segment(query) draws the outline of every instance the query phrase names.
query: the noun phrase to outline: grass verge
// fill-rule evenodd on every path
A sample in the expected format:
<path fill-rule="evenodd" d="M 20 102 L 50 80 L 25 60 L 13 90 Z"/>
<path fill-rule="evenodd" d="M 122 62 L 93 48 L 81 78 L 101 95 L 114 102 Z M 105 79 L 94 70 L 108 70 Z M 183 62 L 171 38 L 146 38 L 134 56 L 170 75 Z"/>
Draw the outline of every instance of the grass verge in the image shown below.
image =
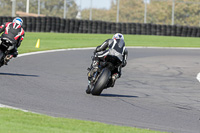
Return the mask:
<path fill-rule="evenodd" d="M 28 112 L 25 112 L 18 110 L 6 108 L 0 108 L 0 132 L 3 133 L 160 133 L 162 132 L 147 130 L 149 129 L 140 129 L 131 127 L 119 126 L 112 125 L 95 122 L 86 121 L 71 119 L 61 118 L 51 117 L 49 116 L 36 114 Z"/>
<path fill-rule="evenodd" d="M 30 52 L 47 50 L 58 49 L 76 48 L 91 47 L 95 47 L 99 45 L 104 41 L 109 38 L 112 38 L 113 34 L 76 34 L 56 33 L 33 33 L 27 32 L 29 33 L 26 33 L 24 41 L 23 40 L 21 47 L 17 50 L 19 50 L 19 53 L 25 53 Z M 184 37 L 179 37 L 159 36 L 154 36 L 134 35 L 124 35 L 125 37 L 126 46 L 135 46 L 156 47 L 200 47 L 200 38 Z M 36 49 L 35 46 L 38 39 L 40 39 L 40 48 Z"/>

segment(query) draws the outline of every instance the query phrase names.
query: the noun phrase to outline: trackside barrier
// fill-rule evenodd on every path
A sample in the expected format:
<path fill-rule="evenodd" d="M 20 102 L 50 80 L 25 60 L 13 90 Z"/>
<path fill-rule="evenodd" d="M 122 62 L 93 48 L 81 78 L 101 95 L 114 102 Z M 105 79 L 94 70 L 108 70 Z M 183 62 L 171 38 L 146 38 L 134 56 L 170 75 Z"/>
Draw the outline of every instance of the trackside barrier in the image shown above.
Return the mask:
<path fill-rule="evenodd" d="M 192 37 L 200 37 L 200 27 L 181 26 L 177 25 L 163 25 L 147 23 L 148 24 L 138 23 L 119 23 L 100 21 L 81 20 L 75 19 L 65 19 L 57 17 L 50 17 L 46 16 L 48 17 L 22 17 L 22 18 L 24 22 L 23 27 L 25 31 L 30 32 L 51 32 L 72 33 L 78 33 L 109 34 L 120 33 L 124 34 L 145 35 L 150 35 L 169 36 L 173 36 Z M 0 16 L 0 24 L 4 24 L 3 23 L 12 21 L 13 19 L 12 17 L 2 16 Z"/>

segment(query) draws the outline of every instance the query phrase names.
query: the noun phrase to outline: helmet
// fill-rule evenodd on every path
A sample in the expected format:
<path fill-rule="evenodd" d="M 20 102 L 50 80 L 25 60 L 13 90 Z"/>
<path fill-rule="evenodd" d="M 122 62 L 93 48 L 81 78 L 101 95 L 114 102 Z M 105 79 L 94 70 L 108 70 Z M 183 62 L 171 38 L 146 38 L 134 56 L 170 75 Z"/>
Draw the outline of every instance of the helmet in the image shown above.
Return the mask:
<path fill-rule="evenodd" d="M 124 41 L 124 36 L 120 33 L 116 33 L 113 37 L 112 39 L 123 39 Z"/>
<path fill-rule="evenodd" d="M 17 17 L 12 21 L 22 26 L 23 22 L 23 20 L 21 18 Z"/>

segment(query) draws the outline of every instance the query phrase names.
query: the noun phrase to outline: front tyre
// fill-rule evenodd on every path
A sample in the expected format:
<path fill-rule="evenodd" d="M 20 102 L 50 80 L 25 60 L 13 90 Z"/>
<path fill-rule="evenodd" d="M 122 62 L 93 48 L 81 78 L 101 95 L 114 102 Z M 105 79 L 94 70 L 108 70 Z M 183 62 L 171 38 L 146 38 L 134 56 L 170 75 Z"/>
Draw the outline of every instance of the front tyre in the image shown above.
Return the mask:
<path fill-rule="evenodd" d="M 104 68 L 100 74 L 96 83 L 95 83 L 94 87 L 91 91 L 91 94 L 94 95 L 100 95 L 103 90 L 107 84 L 109 80 L 109 78 L 111 75 L 111 71 L 109 70 L 110 69 Z"/>
<path fill-rule="evenodd" d="M 3 66 L 4 62 L 4 53 L 1 49 L 0 51 L 0 67 Z"/>
<path fill-rule="evenodd" d="M 88 84 L 86 91 L 87 94 L 90 94 L 91 92 L 90 84 L 89 86 Z"/>

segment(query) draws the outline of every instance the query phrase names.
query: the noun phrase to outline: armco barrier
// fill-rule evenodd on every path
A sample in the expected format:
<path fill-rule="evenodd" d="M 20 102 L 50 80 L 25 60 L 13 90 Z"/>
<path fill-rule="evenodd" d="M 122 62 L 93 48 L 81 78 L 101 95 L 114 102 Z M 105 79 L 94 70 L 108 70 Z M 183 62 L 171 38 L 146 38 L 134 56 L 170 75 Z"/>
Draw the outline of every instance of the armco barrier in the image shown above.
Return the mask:
<path fill-rule="evenodd" d="M 154 24 L 146 23 L 148 24 L 134 23 L 119 23 L 100 21 L 81 20 L 75 19 L 64 19 L 57 17 L 22 17 L 22 18 L 24 22 L 23 27 L 25 31 L 30 32 L 51 32 L 72 33 L 79 33 L 108 34 L 120 33 L 124 34 L 145 35 L 153 35 L 172 36 L 193 37 L 200 37 L 200 27 L 195 27 L 171 25 L 164 25 Z M 13 17 L 1 16 L 0 17 L 0 24 L 7 22 L 13 21 Z"/>

